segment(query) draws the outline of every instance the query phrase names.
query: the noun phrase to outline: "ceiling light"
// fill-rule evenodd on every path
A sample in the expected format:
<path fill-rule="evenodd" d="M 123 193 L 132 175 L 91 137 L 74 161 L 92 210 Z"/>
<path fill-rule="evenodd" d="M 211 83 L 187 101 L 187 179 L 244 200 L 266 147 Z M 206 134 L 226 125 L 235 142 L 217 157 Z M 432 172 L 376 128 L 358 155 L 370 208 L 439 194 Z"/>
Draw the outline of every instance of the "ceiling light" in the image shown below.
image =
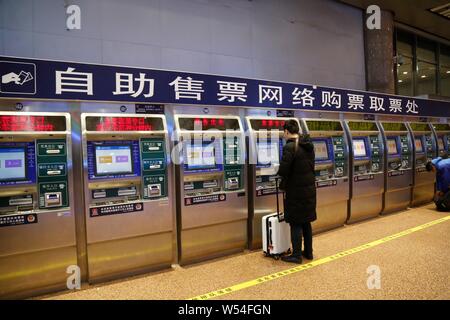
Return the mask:
<path fill-rule="evenodd" d="M 404 81 L 402 80 L 398 80 L 399 83 L 402 83 Z"/>
<path fill-rule="evenodd" d="M 409 73 L 406 71 L 404 71 L 403 74 L 406 75 Z"/>
<path fill-rule="evenodd" d="M 430 11 L 441 16 L 442 17 L 449 19 L 450 19 L 450 2 L 430 9 L 428 10 Z"/>
<path fill-rule="evenodd" d="M 427 76 L 426 75 L 422 75 L 421 78 L 426 78 Z"/>
<path fill-rule="evenodd" d="M 450 74 L 450 70 L 447 70 L 446 73 L 449 74 Z"/>

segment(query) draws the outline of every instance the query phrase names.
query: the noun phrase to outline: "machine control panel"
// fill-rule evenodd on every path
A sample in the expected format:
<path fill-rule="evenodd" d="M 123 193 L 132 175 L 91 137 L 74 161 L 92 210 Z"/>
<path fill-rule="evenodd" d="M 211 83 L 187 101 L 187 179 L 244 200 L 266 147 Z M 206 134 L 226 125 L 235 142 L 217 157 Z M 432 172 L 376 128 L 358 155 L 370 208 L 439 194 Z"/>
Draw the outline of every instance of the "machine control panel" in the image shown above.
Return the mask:
<path fill-rule="evenodd" d="M 404 170 L 412 168 L 412 148 L 406 126 L 404 123 L 388 123 L 384 122 L 382 124 L 385 131 L 386 139 L 387 160 L 388 171 Z"/>
<path fill-rule="evenodd" d="M 432 160 L 436 154 L 436 145 L 432 130 L 428 123 L 410 123 L 409 125 L 413 134 L 414 138 L 415 165 L 416 171 L 421 172 L 426 170 L 425 167 L 427 162 Z"/>
<path fill-rule="evenodd" d="M 90 199 L 90 208 L 100 206 L 147 200 L 156 200 L 167 196 L 167 159 L 163 120 L 161 117 L 109 115 L 92 115 L 86 114 L 83 119 L 83 124 L 85 128 L 87 173 Z"/>
<path fill-rule="evenodd" d="M 183 159 L 183 187 L 185 199 L 188 203 L 194 203 L 186 198 L 210 195 L 215 193 L 232 192 L 243 189 L 244 185 L 244 148 L 240 124 L 238 118 L 216 117 L 208 117 L 202 118 L 195 116 L 180 116 L 176 119 L 181 139 Z M 157 193 L 156 189 L 152 191 Z"/>
<path fill-rule="evenodd" d="M 14 113 L 14 115 L 0 114 L 0 132 L 8 134 L 0 136 L 0 214 L 12 214 L 24 211 L 55 209 L 69 206 L 68 177 L 68 166 L 67 141 L 69 134 L 67 130 L 67 115 L 25 115 Z M 26 131 L 30 134 L 23 135 Z"/>
<path fill-rule="evenodd" d="M 305 128 L 306 132 L 310 134 L 314 146 L 315 156 L 315 166 L 316 184 L 318 187 L 333 186 L 337 184 L 337 179 L 347 178 L 348 174 L 348 158 L 347 145 L 342 125 L 340 121 L 330 120 L 315 120 L 306 119 L 302 123 Z"/>
<path fill-rule="evenodd" d="M 256 169 L 255 172 L 256 175 L 255 180 L 256 196 L 259 197 L 274 194 L 276 190 L 276 186 L 278 166 L 282 156 L 284 141 L 282 137 L 284 125 L 287 119 L 283 118 L 250 118 L 247 125 L 251 128 L 254 153 L 253 161 Z"/>
<path fill-rule="evenodd" d="M 449 152 L 450 142 L 450 124 L 446 124 L 440 123 L 438 124 L 433 124 L 433 127 L 436 133 L 437 139 L 437 147 L 439 152 L 440 152 L 444 151 Z"/>

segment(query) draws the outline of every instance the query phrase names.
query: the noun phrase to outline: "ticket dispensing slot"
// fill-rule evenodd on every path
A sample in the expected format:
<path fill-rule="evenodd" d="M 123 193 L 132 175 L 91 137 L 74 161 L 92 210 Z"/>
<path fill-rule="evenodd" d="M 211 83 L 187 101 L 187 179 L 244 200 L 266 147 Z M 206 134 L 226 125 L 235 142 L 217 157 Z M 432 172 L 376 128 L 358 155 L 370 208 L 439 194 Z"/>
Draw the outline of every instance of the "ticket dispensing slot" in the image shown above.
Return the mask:
<path fill-rule="evenodd" d="M 111 278 L 139 270 L 147 270 L 163 265 L 168 266 L 172 261 L 172 244 L 173 216 L 168 185 L 170 168 L 167 153 L 167 133 L 164 115 L 140 115 L 108 114 L 81 114 L 84 146 L 83 151 L 85 182 L 85 202 L 87 226 L 87 250 L 89 269 L 89 282 L 95 282 L 104 278 Z"/>
<path fill-rule="evenodd" d="M 0 112 L 0 236 L 7 240 L 0 243 L 2 273 L 10 276 L 0 278 L 0 299 L 34 294 L 45 288 L 55 288 L 62 291 L 65 287 L 67 265 L 77 265 L 77 256 L 75 232 L 75 218 L 72 193 L 71 150 L 71 138 L 70 117 L 69 113 L 51 112 L 24 112 Z M 25 262 L 18 264 L 18 259 Z M 40 106 L 32 106 L 38 110 Z"/>
<path fill-rule="evenodd" d="M 157 197 L 161 196 L 161 185 L 159 184 L 150 184 L 152 185 L 148 185 L 148 197 Z"/>
<path fill-rule="evenodd" d="M 62 196 L 61 192 L 55 192 L 53 193 L 45 193 L 45 206 L 46 208 L 51 207 L 60 206 L 62 202 Z"/>

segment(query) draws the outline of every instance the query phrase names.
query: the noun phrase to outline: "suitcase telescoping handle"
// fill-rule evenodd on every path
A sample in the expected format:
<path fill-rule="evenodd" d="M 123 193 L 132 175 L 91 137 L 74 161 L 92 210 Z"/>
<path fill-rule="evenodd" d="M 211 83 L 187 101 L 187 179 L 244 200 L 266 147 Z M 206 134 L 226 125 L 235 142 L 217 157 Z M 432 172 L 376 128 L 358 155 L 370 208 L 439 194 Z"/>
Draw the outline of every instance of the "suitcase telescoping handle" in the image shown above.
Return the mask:
<path fill-rule="evenodd" d="M 276 186 L 276 201 L 277 213 L 277 217 L 280 222 L 285 220 L 283 219 L 285 218 L 281 219 L 280 217 L 280 213 L 279 198 L 279 185 L 278 180 L 279 182 L 279 177 L 277 177 L 275 178 Z"/>

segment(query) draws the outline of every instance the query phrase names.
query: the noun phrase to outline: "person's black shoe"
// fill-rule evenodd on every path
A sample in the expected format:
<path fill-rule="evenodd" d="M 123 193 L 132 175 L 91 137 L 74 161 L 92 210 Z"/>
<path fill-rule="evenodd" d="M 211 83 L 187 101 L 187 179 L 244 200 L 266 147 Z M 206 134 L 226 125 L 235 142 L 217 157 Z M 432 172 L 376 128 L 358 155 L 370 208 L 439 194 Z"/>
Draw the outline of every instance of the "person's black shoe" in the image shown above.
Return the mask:
<path fill-rule="evenodd" d="M 285 256 L 281 257 L 281 260 L 285 262 L 288 262 L 292 263 L 301 264 L 302 262 L 302 261 L 301 257 L 298 257 L 290 255 L 289 256 Z"/>
<path fill-rule="evenodd" d="M 306 254 L 306 252 L 304 251 L 302 251 L 302 256 L 309 260 L 313 260 L 313 254 Z"/>

